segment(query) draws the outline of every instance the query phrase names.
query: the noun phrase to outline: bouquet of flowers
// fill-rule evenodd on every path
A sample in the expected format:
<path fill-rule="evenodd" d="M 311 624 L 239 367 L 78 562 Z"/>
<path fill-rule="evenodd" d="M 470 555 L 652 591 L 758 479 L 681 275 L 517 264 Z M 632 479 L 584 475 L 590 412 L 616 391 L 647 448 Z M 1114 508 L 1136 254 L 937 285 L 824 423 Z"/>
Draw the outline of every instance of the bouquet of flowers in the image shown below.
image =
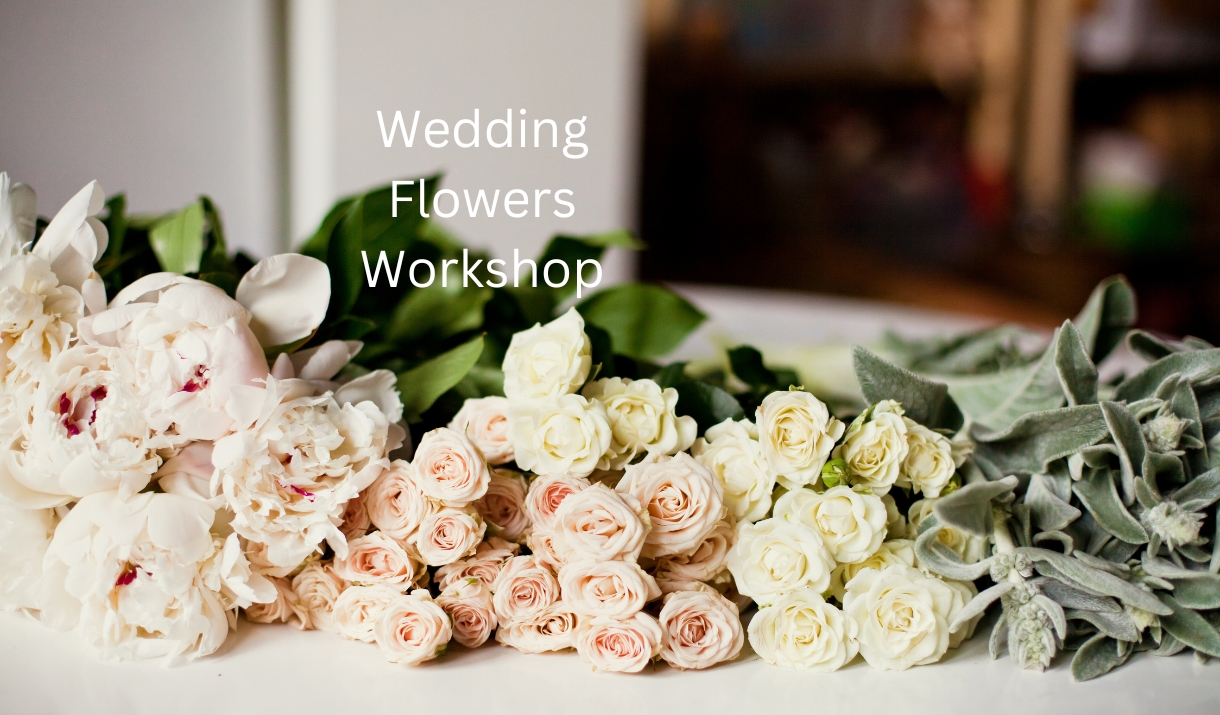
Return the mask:
<path fill-rule="evenodd" d="M 704 669 L 738 657 L 746 641 L 770 665 L 826 672 L 861 658 L 875 668 L 899 670 L 935 662 L 970 637 L 991 602 L 1003 604 L 991 637 L 1025 666 L 1045 667 L 1059 649 L 1078 648 L 1072 673 L 1080 679 L 1102 674 L 1140 649 L 1219 655 L 1217 557 L 1201 548 L 1220 485 L 1211 461 L 1211 383 L 1220 365 L 1200 341 L 1173 343 L 1132 332 L 1132 345 L 1159 360 L 1118 386 L 1099 384 L 1095 366 L 1134 323 L 1134 299 L 1123 281 L 1108 281 L 1041 354 L 1022 354 L 1009 328 L 933 343 L 891 340 L 886 354 L 909 370 L 857 348 L 855 372 L 865 403 L 840 416 L 748 345 L 729 350 L 726 369 L 695 374 L 685 363 L 658 364 L 704 317 L 664 288 L 633 283 L 607 288 L 569 307 L 575 289 L 466 287 L 459 281 L 395 291 L 362 281 L 361 253 L 376 249 L 440 259 L 469 252 L 419 213 L 391 220 L 388 187 L 339 202 L 300 253 L 254 260 L 227 252 L 219 214 L 206 197 L 167 217 L 130 216 L 91 183 L 47 223 L 35 216 L 33 192 L 0 176 L 0 607 L 24 610 L 54 629 L 74 630 L 108 657 L 190 659 L 214 652 L 239 620 L 286 623 L 375 644 L 392 663 L 416 664 L 441 656 L 451 641 L 470 649 L 492 641 L 529 653 L 572 650 L 597 670 L 638 673 L 658 658 L 679 669 Z M 619 234 L 554 238 L 539 261 L 572 264 L 636 242 Z"/>

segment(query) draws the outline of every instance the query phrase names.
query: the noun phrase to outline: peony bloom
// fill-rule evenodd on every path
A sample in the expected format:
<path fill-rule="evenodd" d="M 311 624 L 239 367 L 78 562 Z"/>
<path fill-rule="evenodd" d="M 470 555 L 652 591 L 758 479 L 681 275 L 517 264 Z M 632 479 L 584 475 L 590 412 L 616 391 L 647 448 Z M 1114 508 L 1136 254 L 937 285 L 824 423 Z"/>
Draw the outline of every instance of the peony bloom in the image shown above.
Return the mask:
<path fill-rule="evenodd" d="M 881 571 L 891 566 L 916 567 L 916 559 L 913 541 L 905 539 L 895 539 L 883 542 L 873 554 L 864 560 L 856 563 L 841 563 L 832 571 L 830 594 L 841 603 L 847 586 L 857 573 L 865 569 Z"/>
<path fill-rule="evenodd" d="M 806 489 L 788 491 L 775 502 L 774 517 L 803 524 L 817 531 L 837 563 L 857 563 L 871 556 L 880 546 L 886 535 L 887 512 L 880 498 L 871 494 L 857 492 L 843 484 L 819 493 Z"/>
<path fill-rule="evenodd" d="M 774 518 L 751 524 L 741 524 L 738 529 L 738 541 L 729 553 L 728 566 L 738 590 L 762 606 L 771 604 L 784 594 L 807 585 L 820 593 L 828 588 L 835 563 L 818 532 L 802 524 Z"/>
<path fill-rule="evenodd" d="M 474 505 L 477 511 L 490 526 L 495 534 L 509 541 L 516 542 L 522 541 L 530 529 L 531 523 L 525 508 L 525 501 L 527 489 L 524 476 L 506 469 L 495 469 L 492 473 L 487 491 Z"/>
<path fill-rule="evenodd" d="M 604 616 L 616 619 L 625 619 L 642 610 L 647 603 L 660 597 L 661 593 L 655 580 L 635 563 L 624 561 L 583 561 L 564 566 L 558 577 L 562 593 L 562 600 L 572 608 L 578 615 L 591 617 Z"/>
<path fill-rule="evenodd" d="M 76 346 L 64 351 L 40 371 L 33 391 L 26 396 L 29 402 L 21 407 L 22 423 L 9 448 L 0 458 L 0 494 L 26 508 L 43 508 L 61 505 L 99 491 L 117 489 L 126 497 L 146 487 L 161 464 L 160 451 L 172 448 L 175 443 L 170 437 L 156 433 L 144 418 L 139 385 L 132 364 L 115 348 Z"/>
<path fill-rule="evenodd" d="M 685 554 L 697 548 L 725 517 L 722 487 L 709 470 L 684 452 L 674 457 L 661 457 L 654 461 L 630 466 L 616 488 L 618 492 L 633 495 L 647 510 L 651 524 L 642 554 L 651 558 Z"/>
<path fill-rule="evenodd" d="M 374 632 L 375 642 L 390 661 L 399 664 L 414 665 L 433 659 L 442 654 L 453 634 L 449 615 L 431 597 L 426 590 L 417 590 L 408 595 L 398 595 L 383 608 L 376 621 Z"/>
<path fill-rule="evenodd" d="M 528 619 L 559 600 L 561 592 L 560 585 L 549 569 L 532 556 L 516 556 L 506 562 L 491 589 L 495 595 L 493 601 L 497 620 L 503 625 Z"/>
<path fill-rule="evenodd" d="M 590 341 L 583 331 L 585 321 L 575 309 L 570 309 L 565 314 L 545 325 L 536 324 L 533 328 L 513 334 L 502 365 L 504 376 L 504 395 L 512 402 L 558 397 L 576 392 L 585 383 L 592 365 Z"/>
<path fill-rule="evenodd" d="M 748 420 L 734 421 L 730 419 L 708 429 L 704 437 L 696 440 L 690 453 L 714 474 L 723 488 L 725 505 L 736 522 L 754 522 L 765 517 L 771 507 L 771 497 L 775 484 L 775 475 L 768 469 L 758 437 L 757 427 Z"/>
<path fill-rule="evenodd" d="M 956 591 L 938 578 L 928 576 L 913 568 L 895 565 L 880 571 L 864 568 L 849 582 L 844 597 L 844 611 L 859 627 L 860 652 L 872 667 L 884 670 L 901 670 L 938 661 L 949 647 L 950 635 L 948 627 L 955 601 L 961 596 Z"/>
<path fill-rule="evenodd" d="M 446 428 L 439 428 L 425 434 L 417 447 L 411 466 L 411 476 L 427 496 L 450 506 L 462 507 L 479 499 L 486 492 L 490 479 L 490 473 L 481 453 L 470 439 L 462 433 Z"/>
<path fill-rule="evenodd" d="M 104 284 L 92 266 L 104 253 L 109 242 L 106 227 L 95 217 L 104 208 L 104 193 L 97 181 L 93 181 L 71 198 L 49 223 L 31 249 L 31 253 L 49 263 L 60 284 L 71 288 L 81 295 L 87 312 L 98 312 L 105 308 L 106 300 Z"/>
<path fill-rule="evenodd" d="M 412 542 L 424 563 L 430 566 L 442 566 L 452 563 L 473 553 L 484 535 L 486 526 L 473 509 L 459 509 L 451 507 L 441 507 L 431 511 L 421 524 Z"/>
<path fill-rule="evenodd" d="M 58 526 L 46 554 L 45 569 L 50 594 L 41 611 L 43 622 L 58 630 L 78 629 L 88 643 L 101 649 L 108 658 L 141 659 L 163 657 L 192 659 L 216 651 L 227 635 L 233 610 L 276 598 L 274 585 L 251 571 L 234 534 L 224 541 L 210 533 L 215 511 L 203 501 L 171 494 L 142 493 L 123 500 L 117 491 L 98 492 L 79 501 Z"/>
<path fill-rule="evenodd" d="M 834 457 L 845 461 L 852 485 L 869 489 L 878 496 L 885 495 L 897 481 L 902 466 L 908 455 L 907 428 L 899 403 L 889 400 L 884 400 L 869 408 L 850 425 L 841 444 L 833 452 Z"/>
<path fill-rule="evenodd" d="M 675 454 L 689 448 L 699 430 L 694 418 L 687 416 L 678 417 L 675 411 L 678 399 L 678 392 L 673 387 L 662 389 L 655 381 L 646 379 L 635 380 L 613 377 L 590 382 L 581 392 L 585 397 L 600 402 L 605 408 L 611 429 L 612 441 L 599 467 L 605 469 L 623 469 L 641 455 L 654 456 Z"/>
<path fill-rule="evenodd" d="M 655 573 L 658 581 L 709 581 L 723 573 L 727 566 L 728 555 L 737 540 L 736 527 L 728 520 L 719 523 L 700 545 L 687 554 L 678 555 L 657 559 Z"/>
<path fill-rule="evenodd" d="M 36 194 L 31 187 L 22 183 L 12 184 L 6 172 L 0 172 L 0 268 L 22 253 L 27 245 L 33 241 L 37 223 Z"/>
<path fill-rule="evenodd" d="M 525 507 L 528 517 L 535 529 L 551 529 L 554 524 L 556 511 L 567 497 L 590 486 L 590 482 L 584 478 L 560 473 L 536 476 L 530 482 L 525 501 Z"/>
<path fill-rule="evenodd" d="M 1 419 L 12 419 L 15 406 L 10 403 L 12 392 L 26 388 L 39 368 L 52 360 L 69 347 L 77 324 L 83 316 L 84 304 L 78 291 L 61 284 L 46 260 L 31 254 L 22 253 L 13 257 L 0 267 L 0 383 L 7 394 L 0 398 Z"/>
<path fill-rule="evenodd" d="M 452 619 L 453 637 L 459 644 L 469 648 L 479 647 L 489 639 L 497 624 L 491 592 L 487 585 L 475 578 L 466 578 L 452 583 L 442 591 L 436 601 Z"/>
<path fill-rule="evenodd" d="M 983 536 L 979 536 L 946 524 L 941 524 L 938 536 L 938 541 L 954 551 L 964 563 L 975 563 L 987 557 L 989 549 L 989 539 Z M 918 537 L 920 523 L 932 513 L 936 499 L 929 498 L 914 502 L 908 512 L 909 524 L 907 534 L 909 539 L 914 540 Z"/>
<path fill-rule="evenodd" d="M 335 574 L 349 583 L 362 585 L 384 584 L 404 592 L 415 581 L 417 568 L 415 561 L 399 543 L 380 531 L 349 541 L 347 556 L 334 561 Z"/>
<path fill-rule="evenodd" d="M 344 580 L 335 573 L 332 563 L 315 561 L 306 565 L 292 580 L 292 587 L 299 601 L 309 613 L 309 627 L 324 631 L 337 632 L 334 610 L 336 602 L 348 585 Z"/>
<path fill-rule="evenodd" d="M 638 672 L 659 655 L 663 636 L 662 630 L 656 619 L 646 613 L 637 613 L 629 618 L 620 620 L 604 617 L 582 620 L 575 634 L 575 646 L 582 660 L 591 665 L 595 670 L 613 672 Z"/>
<path fill-rule="evenodd" d="M 901 468 L 898 485 L 910 487 L 914 493 L 921 493 L 930 498 L 939 497 L 965 458 L 965 454 L 956 455 L 952 444 L 948 438 L 913 421 L 903 417 L 907 430 L 907 442 L 909 450 Z"/>
<path fill-rule="evenodd" d="M 616 560 L 636 560 L 643 548 L 649 527 L 648 514 L 636 498 L 629 494 L 618 493 L 601 484 L 596 484 L 566 498 L 556 513 L 555 525 L 552 537 L 555 550 L 564 561 L 593 560 L 603 561 Z"/>
<path fill-rule="evenodd" d="M 513 447 L 508 437 L 509 413 L 509 399 L 493 396 L 489 397 L 467 399 L 449 424 L 447 428 L 467 435 L 490 465 L 499 465 L 514 461 Z"/>
<path fill-rule="evenodd" d="M 284 578 L 270 578 L 276 590 L 276 599 L 267 603 L 253 603 L 245 609 L 245 614 L 248 621 L 255 623 L 272 623 L 281 622 L 290 624 L 301 630 L 306 630 L 310 628 L 309 612 L 292 587 L 291 580 Z"/>
<path fill-rule="evenodd" d="M 336 629 L 339 634 L 350 639 L 371 643 L 375 641 L 374 630 L 377 620 L 387 605 L 403 595 L 401 589 L 382 584 L 365 586 L 351 585 L 340 593 L 333 606 L 333 621 Z"/>
<path fill-rule="evenodd" d="M 793 390 L 785 392 L 775 392 L 768 395 L 757 409 L 757 429 L 763 454 L 770 471 L 786 489 L 795 489 L 816 482 L 835 443 L 843 434 L 844 424 L 831 415 L 826 405 L 809 393 Z"/>
<path fill-rule="evenodd" d="M 580 477 L 588 476 L 597 466 L 611 445 L 612 433 L 605 407 L 599 402 L 576 395 L 564 395 L 525 403 L 514 403 L 511 414 L 510 437 L 515 451 L 517 464 L 523 469 L 542 474 L 565 473 Z"/>
<path fill-rule="evenodd" d="M 513 552 L 503 549 L 489 549 L 482 551 L 478 551 L 475 555 L 441 567 L 437 570 L 435 575 L 439 588 L 443 591 L 454 583 L 472 578 L 479 580 L 491 589 L 496 580 L 507 561 L 514 556 Z"/>
<path fill-rule="evenodd" d="M 718 593 L 703 591 L 683 591 L 666 595 L 659 619 L 663 635 L 660 655 L 669 664 L 680 669 L 702 669 L 737 658 L 744 644 L 744 637 L 737 606 Z"/>
<path fill-rule="evenodd" d="M 308 382 L 300 380 L 279 380 L 268 376 L 266 389 L 236 386 L 229 407 L 239 431 L 215 442 L 213 485 L 223 491 L 227 505 L 234 511 L 233 528 L 244 537 L 268 544 L 267 556 L 272 563 L 285 566 L 298 564 L 327 540 L 338 556 L 346 556 L 346 540 L 339 528 L 347 502 L 367 487 L 390 465 L 384 454 L 392 447 L 389 438 L 390 419 L 371 401 L 344 403 L 342 391 L 314 396 Z"/>
<path fill-rule="evenodd" d="M 322 322 L 328 309 L 331 293 L 330 271 L 321 260 L 294 253 L 273 255 L 260 261 L 244 275 L 235 292 L 235 298 L 251 314 L 250 327 L 262 346 L 267 349 L 293 344 L 313 334 Z"/>
<path fill-rule="evenodd" d="M 525 653 L 539 653 L 564 650 L 575 647 L 575 634 L 580 622 L 578 616 L 561 601 L 537 612 L 527 618 L 511 623 L 500 623 L 496 633 L 496 641 Z"/>
<path fill-rule="evenodd" d="M 832 672 L 849 663 L 857 654 L 859 647 L 856 640 L 859 629 L 858 623 L 828 602 L 814 588 L 804 587 L 785 594 L 773 604 L 760 610 L 750 622 L 748 632 L 752 648 L 768 664 L 786 668 L 816 672 Z"/>
<path fill-rule="evenodd" d="M 37 610 L 41 608 L 42 593 L 43 559 L 59 521 L 57 510 L 49 509 L 21 509 L 0 498 L 0 578 L 0 610 L 24 609 Z"/>
<path fill-rule="evenodd" d="M 390 468 L 383 472 L 364 494 L 365 507 L 372 525 L 389 536 L 400 541 L 407 541 L 414 535 L 419 526 L 434 507 L 434 503 L 425 495 L 421 487 L 411 476 L 410 465 L 401 459 L 391 462 Z"/>

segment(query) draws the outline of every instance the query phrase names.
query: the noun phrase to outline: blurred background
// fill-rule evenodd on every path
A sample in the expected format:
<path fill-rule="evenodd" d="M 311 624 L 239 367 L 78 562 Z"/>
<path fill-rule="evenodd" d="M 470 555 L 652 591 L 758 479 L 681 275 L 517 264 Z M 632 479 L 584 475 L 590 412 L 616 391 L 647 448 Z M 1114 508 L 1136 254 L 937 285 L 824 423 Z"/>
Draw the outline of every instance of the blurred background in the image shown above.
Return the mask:
<path fill-rule="evenodd" d="M 500 0 L 343 0 L 221 0 L 210 2 L 0 0 L 0 169 L 38 189 L 40 212 L 49 214 L 91 178 L 111 192 L 126 191 L 134 210 L 169 210 L 208 192 L 222 206 L 232 242 L 260 256 L 290 247 L 309 234 L 335 198 L 378 183 L 444 169 L 452 189 L 572 188 L 578 209 L 574 219 L 452 219 L 452 229 L 469 242 L 502 255 L 537 252 L 551 233 L 631 227 L 650 245 L 649 251 L 613 257 L 609 277 L 765 288 L 869 298 L 1049 327 L 1075 312 L 1100 277 L 1125 272 L 1140 293 L 1143 327 L 1220 341 L 1220 189 L 1220 3 L 1197 0 Z M 571 162 L 556 152 L 383 148 L 375 110 L 459 119 L 477 107 L 485 118 L 522 106 L 534 117 L 588 117 L 589 157 Z"/>

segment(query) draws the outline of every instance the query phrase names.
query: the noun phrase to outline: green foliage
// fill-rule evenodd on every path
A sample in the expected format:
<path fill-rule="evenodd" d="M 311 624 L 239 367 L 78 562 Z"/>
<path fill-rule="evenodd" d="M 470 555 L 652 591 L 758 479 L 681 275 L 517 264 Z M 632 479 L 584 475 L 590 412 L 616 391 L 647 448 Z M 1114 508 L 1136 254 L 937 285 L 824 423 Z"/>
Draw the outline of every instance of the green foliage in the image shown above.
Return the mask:
<path fill-rule="evenodd" d="M 606 289 L 580 303 L 577 308 L 587 323 L 597 326 L 609 334 L 615 352 L 637 360 L 650 361 L 661 358 L 676 349 L 707 317 L 684 299 L 660 286 L 645 284 L 625 284 Z"/>

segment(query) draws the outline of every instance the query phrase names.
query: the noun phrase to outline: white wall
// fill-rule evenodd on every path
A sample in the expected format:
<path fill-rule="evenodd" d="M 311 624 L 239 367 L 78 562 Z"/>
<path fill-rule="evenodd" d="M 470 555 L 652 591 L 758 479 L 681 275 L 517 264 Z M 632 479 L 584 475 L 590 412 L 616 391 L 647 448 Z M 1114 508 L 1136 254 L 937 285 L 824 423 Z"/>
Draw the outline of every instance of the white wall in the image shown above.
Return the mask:
<path fill-rule="evenodd" d="M 104 3 L 0 0 L 0 168 L 38 191 L 40 213 L 50 215 L 87 182 L 97 178 L 108 193 L 127 192 L 130 207 L 143 212 L 179 208 L 200 193 L 209 193 L 222 208 L 230 242 L 262 255 L 280 247 L 279 162 L 276 156 L 273 18 L 270 0 L 220 0 L 188 3 L 147 0 L 113 0 Z"/>

